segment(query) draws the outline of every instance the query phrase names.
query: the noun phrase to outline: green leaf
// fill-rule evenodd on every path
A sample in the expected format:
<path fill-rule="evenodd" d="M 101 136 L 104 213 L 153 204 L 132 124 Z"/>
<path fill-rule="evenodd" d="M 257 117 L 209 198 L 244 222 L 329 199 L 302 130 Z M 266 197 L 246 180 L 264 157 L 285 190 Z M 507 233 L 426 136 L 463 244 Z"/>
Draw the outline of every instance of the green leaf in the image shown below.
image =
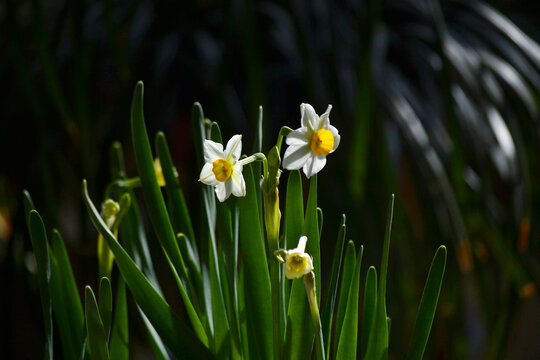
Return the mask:
<path fill-rule="evenodd" d="M 317 211 L 318 229 L 319 238 L 321 233 L 322 235 L 323 224 L 323 220 L 324 218 L 322 209 L 319 207 L 317 207 L 316 211 Z"/>
<path fill-rule="evenodd" d="M 42 219 L 36 210 L 30 210 L 28 219 L 30 236 L 37 266 L 37 274 L 41 300 L 42 304 L 43 318 L 45 329 L 46 343 L 45 358 L 53 360 L 53 339 L 52 316 L 52 306 L 50 294 L 50 287 L 51 269 L 46 231 Z M 30 208 L 30 204 L 27 204 L 27 208 Z"/>
<path fill-rule="evenodd" d="M 203 145 L 205 138 L 204 115 L 202 107 L 200 103 L 194 102 L 192 109 L 192 125 L 194 146 L 197 160 L 198 168 L 202 168 L 204 164 Z"/>
<path fill-rule="evenodd" d="M 363 246 L 361 246 L 356 259 L 356 263 L 353 277 L 349 290 L 345 316 L 341 330 L 341 335 L 339 339 L 337 354 L 336 359 L 356 359 L 358 336 L 358 308 L 359 298 L 360 276 L 363 251 Z"/>
<path fill-rule="evenodd" d="M 108 347 L 107 342 L 107 338 L 100 315 L 97 303 L 93 292 L 90 286 L 86 286 L 85 293 L 85 314 L 87 334 L 87 343 L 92 360 L 105 360 L 109 359 Z"/>
<path fill-rule="evenodd" d="M 262 150 L 263 138 L 263 107 L 259 105 L 256 127 L 256 133 L 255 140 L 253 146 L 253 153 L 261 152 Z"/>
<path fill-rule="evenodd" d="M 303 198 L 302 184 L 300 172 L 297 169 L 289 172 L 286 197 L 286 213 L 284 226 L 285 230 L 285 248 L 293 248 L 297 245 L 299 238 L 303 235 L 304 221 L 302 214 L 304 213 Z"/>
<path fill-rule="evenodd" d="M 393 217 L 394 195 L 392 195 L 389 207 L 384 241 L 383 248 L 383 252 L 381 262 L 381 272 L 379 282 L 374 323 L 372 331 L 370 331 L 370 337 L 368 341 L 368 346 L 366 352 L 366 358 L 371 359 L 386 359 L 387 356 L 389 337 L 386 308 L 386 285 L 389 251 L 389 247 Z"/>
<path fill-rule="evenodd" d="M 436 309 L 441 288 L 445 270 L 447 254 L 446 246 L 440 246 L 433 259 L 421 300 L 409 348 L 407 355 L 407 359 L 422 359 L 429 336 Z"/>
<path fill-rule="evenodd" d="M 142 186 L 143 195 L 147 208 L 147 212 L 158 239 L 165 252 L 172 269 L 176 280 L 187 312 L 196 333 L 203 342 L 207 341 L 207 336 L 200 320 L 186 291 L 189 280 L 183 259 L 178 246 L 157 179 L 154 166 L 154 162 L 144 121 L 143 108 L 143 83 L 138 81 L 134 94 L 132 104 L 131 122 L 132 130 L 132 138 L 136 161 Z"/>
<path fill-rule="evenodd" d="M 85 334 L 84 315 L 81 301 L 66 249 L 64 243 L 60 234 L 57 230 L 53 230 L 52 237 L 51 266 L 51 297 L 55 319 L 59 332 L 65 359 L 78 359 L 83 351 L 83 347 Z"/>
<path fill-rule="evenodd" d="M 118 284 L 116 294 L 116 299 L 114 313 L 114 318 L 110 341 L 110 358 L 117 360 L 129 360 L 129 340 L 128 317 L 125 282 L 120 276 L 118 279 Z"/>
<path fill-rule="evenodd" d="M 245 288 L 246 316 L 248 327 L 253 333 L 258 351 L 257 355 L 262 359 L 273 359 L 273 336 L 270 277 L 268 271 L 267 257 L 264 246 L 262 228 L 256 196 L 251 163 L 243 169 L 246 186 L 246 196 L 238 199 L 240 219 L 240 243 L 244 266 L 245 280 L 244 284 Z"/>
<path fill-rule="evenodd" d="M 83 181 L 83 197 L 92 221 L 109 245 L 115 256 L 116 263 L 124 279 L 136 301 L 171 351 L 178 357 L 183 358 L 190 357 L 204 359 L 213 359 L 212 355 L 207 348 L 208 338 L 199 339 L 192 331 L 159 294 L 125 251 L 103 221 L 88 194 L 86 181 Z"/>
<path fill-rule="evenodd" d="M 339 341 L 341 334 L 348 303 L 349 293 L 353 279 L 356 262 L 356 255 L 355 246 L 353 242 L 349 241 L 346 248 L 345 257 L 343 265 L 343 272 L 341 284 L 341 290 L 339 300 L 338 308 L 337 310 L 336 327 L 335 343 L 339 345 Z M 335 351 L 337 351 L 337 347 L 335 347 Z"/>
<path fill-rule="evenodd" d="M 317 204 L 317 176 L 316 174 L 311 177 L 309 193 L 306 208 L 304 227 L 304 235 L 306 235 L 308 239 L 306 247 L 306 252 L 312 256 L 315 276 L 317 301 L 320 305 L 321 295 L 320 297 L 321 285 L 321 263 L 320 254 L 319 231 L 319 225 L 323 225 L 318 223 Z M 321 213 L 321 223 L 322 221 L 322 211 Z"/>
<path fill-rule="evenodd" d="M 112 290 L 110 280 L 106 277 L 102 277 L 100 283 L 99 287 L 98 300 L 99 310 L 101 318 L 103 323 L 103 327 L 105 331 L 106 339 L 109 339 L 110 332 L 112 319 L 112 311 L 113 307 L 112 294 Z"/>
<path fill-rule="evenodd" d="M 314 330 L 304 284 L 302 279 L 294 279 L 292 282 L 287 311 L 285 338 L 284 358 L 291 359 L 304 359 L 307 353 L 311 354 L 311 348 L 313 340 Z M 304 211 L 302 185 L 301 176 L 298 170 L 290 171 L 287 186 L 285 220 L 285 244 L 286 248 L 295 248 L 301 235 L 303 235 L 304 227 L 304 220 L 303 215 Z M 285 280 L 288 284 L 290 280 Z"/>
<path fill-rule="evenodd" d="M 163 341 L 154 327 L 148 318 L 139 306 L 139 312 L 145 324 L 147 332 L 149 337 L 150 343 L 151 348 L 156 360 L 170 360 L 171 358 L 167 349 Z"/>
<path fill-rule="evenodd" d="M 178 178 L 175 173 L 175 169 L 169 150 L 165 136 L 162 132 L 158 132 L 156 136 L 156 152 L 160 161 L 166 185 L 166 190 L 170 200 L 171 205 L 172 223 L 176 233 L 184 233 L 190 241 L 195 242 L 195 236 L 191 220 L 183 192 L 180 186 Z M 183 254 L 187 253 L 187 249 L 180 248 Z"/>
<path fill-rule="evenodd" d="M 367 348 L 370 333 L 373 328 L 373 321 L 375 317 L 376 306 L 377 296 L 377 278 L 376 271 L 375 267 L 371 266 L 368 270 L 367 274 L 364 297 L 363 317 L 362 321 L 361 336 L 361 358 L 364 359 Z"/>
<path fill-rule="evenodd" d="M 228 295 L 223 291 L 225 286 L 222 282 L 219 270 L 218 250 L 217 248 L 214 229 L 215 229 L 215 223 L 208 222 L 209 241 L 208 255 L 210 283 L 212 314 L 214 334 L 214 341 L 215 353 L 221 358 L 230 351 L 230 331 L 229 320 L 226 311 L 225 300 Z M 216 220 L 223 228 L 223 242 L 232 243 L 232 224 L 230 230 L 226 229 L 230 223 L 230 213 L 224 204 L 218 203 L 216 207 Z M 221 132 L 218 123 L 212 122 L 210 130 L 210 136 L 211 140 L 219 143 L 223 143 Z M 207 202 L 211 203 L 214 198 L 214 194 L 211 187 L 206 186 L 205 197 L 212 197 L 212 200 L 208 199 Z"/>
<path fill-rule="evenodd" d="M 332 323 L 336 300 L 343 255 L 343 250 L 345 242 L 346 230 L 346 226 L 345 224 L 346 218 L 343 213 L 341 224 L 339 228 L 333 260 L 331 272 L 324 303 L 323 302 L 321 317 L 323 336 L 326 342 L 325 347 L 326 357 L 330 359 L 330 348 Z"/>
<path fill-rule="evenodd" d="M 137 202 L 132 190 L 126 189 L 121 195 L 128 194 L 133 200 L 120 225 L 119 238 L 121 244 L 135 261 L 138 266 L 146 276 L 157 292 L 161 294 L 161 292 L 153 266 L 148 245 L 143 227 L 141 223 Z M 119 359 L 124 358 L 124 349 L 128 351 L 128 343 L 127 316 L 124 331 L 119 327 L 118 333 L 115 333 L 116 319 L 120 316 L 118 312 L 118 302 L 121 301 L 120 297 L 120 283 L 117 298 L 117 305 L 115 309 L 115 324 L 113 324 L 113 332 L 111 340 L 111 356 L 114 360 L 118 356 Z M 153 352 L 156 359 L 163 360 L 169 360 L 168 353 L 160 337 L 139 306 L 138 310 L 144 322 Z M 115 142 L 111 148 L 110 154 L 111 174 L 113 179 L 117 180 L 126 178 L 125 167 L 123 159 L 123 151 L 120 143 Z M 123 283 L 123 279 L 119 280 Z"/>
<path fill-rule="evenodd" d="M 26 224 L 28 229 L 30 229 L 30 224 L 29 219 L 30 215 L 30 211 L 35 209 L 32 199 L 28 191 L 27 190 L 23 190 L 23 196 L 24 208 L 25 218 Z"/>
<path fill-rule="evenodd" d="M 156 149 L 161 165 L 162 171 L 166 184 L 166 189 L 171 217 L 173 226 L 175 232 L 186 234 L 183 238 L 177 237 L 179 248 L 186 265 L 190 282 L 190 292 L 197 309 L 202 310 L 200 299 L 204 297 L 204 290 L 199 265 L 199 259 L 196 246 L 195 237 L 189 213 L 175 170 L 165 137 L 163 133 L 159 132 L 156 136 Z"/>

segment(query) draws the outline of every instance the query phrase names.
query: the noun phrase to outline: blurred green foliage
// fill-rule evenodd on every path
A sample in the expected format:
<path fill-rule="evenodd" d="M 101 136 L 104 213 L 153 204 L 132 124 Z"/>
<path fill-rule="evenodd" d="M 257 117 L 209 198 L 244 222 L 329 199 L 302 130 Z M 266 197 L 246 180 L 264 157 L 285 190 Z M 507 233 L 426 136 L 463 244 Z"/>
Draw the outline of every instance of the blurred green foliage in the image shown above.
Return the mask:
<path fill-rule="evenodd" d="M 92 196 L 109 181 L 108 145 L 116 140 L 129 145 L 129 106 L 135 81 L 143 78 L 147 87 L 146 111 L 149 133 L 166 132 L 189 206 L 197 209 L 197 170 L 189 121 L 192 102 L 199 100 L 228 135 L 240 130 L 255 141 L 259 105 L 263 105 L 266 133 L 275 133 L 283 125 L 296 126 L 299 102 L 311 102 L 318 111 L 333 103 L 332 120 L 343 134 L 340 155 L 329 161 L 324 178 L 320 178 L 320 205 L 345 211 L 350 219 L 348 233 L 358 245 L 366 244 L 362 267 L 379 263 L 388 194 L 396 193 L 393 248 L 390 254 L 387 306 L 392 318 L 391 341 L 395 358 L 401 358 L 409 342 L 427 268 L 438 245 L 444 242 L 449 250 L 447 271 L 426 358 L 537 358 L 540 350 L 532 346 L 539 320 L 539 185 L 540 121 L 538 111 L 540 84 L 540 46 L 529 37 L 538 35 L 528 24 L 535 21 L 535 5 L 503 2 L 490 5 L 476 1 L 395 0 L 339 1 L 189 1 L 179 10 L 173 2 L 128 1 L 5 1 L 0 3 L 0 79 L 3 83 L 0 128 L 0 257 L 1 285 L 7 295 L 0 297 L 2 351 L 7 358 L 17 358 L 34 350 L 37 338 L 45 338 L 37 294 L 38 280 L 30 274 L 36 265 L 27 255 L 30 245 L 23 214 L 22 188 L 29 188 L 48 227 L 57 227 L 66 239 L 80 294 L 84 294 L 83 284 L 94 284 L 97 277 L 86 270 L 95 266 L 95 237 L 81 199 L 80 178 L 88 178 Z M 321 252 L 333 251 L 335 235 L 322 233 Z M 337 229 L 342 219 L 325 216 L 325 229 Z M 134 172 L 134 159 L 126 158 L 127 174 Z M 145 337 L 139 333 L 141 348 L 148 352 Z M 330 273 L 330 262 L 322 262 L 322 271 Z M 263 139 L 263 150 L 275 140 Z M 43 349 L 36 348 L 33 357 L 41 356 Z M 152 250 L 157 264 L 163 259 Z M 143 329 L 142 322 L 129 325 Z"/>

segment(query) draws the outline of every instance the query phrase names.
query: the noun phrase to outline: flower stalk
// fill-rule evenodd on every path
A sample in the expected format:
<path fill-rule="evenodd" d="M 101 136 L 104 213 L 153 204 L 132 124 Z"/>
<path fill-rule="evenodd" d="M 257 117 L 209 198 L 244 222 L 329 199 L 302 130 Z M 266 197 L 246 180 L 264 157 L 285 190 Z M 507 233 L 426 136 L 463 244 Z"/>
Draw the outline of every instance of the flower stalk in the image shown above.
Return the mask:
<path fill-rule="evenodd" d="M 278 188 L 281 171 L 279 169 L 281 162 L 278 148 L 275 146 L 270 151 L 266 163 L 265 176 L 263 179 L 262 186 L 265 226 L 269 250 L 269 254 L 273 254 L 279 247 L 279 236 L 281 216 L 279 205 L 279 192 Z M 281 268 L 278 262 L 274 261 L 270 261 L 270 273 L 272 292 L 273 316 L 274 354 L 275 359 L 281 359 L 282 341 L 282 331 L 281 280 Z"/>
<path fill-rule="evenodd" d="M 315 275 L 313 271 L 311 271 L 303 277 L 311 314 L 315 330 L 316 347 L 316 351 L 317 359 L 321 359 L 325 360 L 325 351 L 321 320 L 318 306 L 317 301 L 315 279 Z"/>

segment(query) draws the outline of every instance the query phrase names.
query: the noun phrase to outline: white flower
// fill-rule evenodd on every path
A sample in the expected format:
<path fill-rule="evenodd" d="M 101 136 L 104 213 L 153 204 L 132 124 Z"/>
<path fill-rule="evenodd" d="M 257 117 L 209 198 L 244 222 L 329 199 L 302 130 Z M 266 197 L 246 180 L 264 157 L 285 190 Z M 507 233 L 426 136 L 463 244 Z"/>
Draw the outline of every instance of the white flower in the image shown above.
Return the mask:
<path fill-rule="evenodd" d="M 238 197 L 242 197 L 246 195 L 246 187 L 242 171 L 244 165 L 252 161 L 252 156 L 239 161 L 242 148 L 241 135 L 234 135 L 228 142 L 224 151 L 223 145 L 210 140 L 204 140 L 204 152 L 205 164 L 202 169 L 199 180 L 205 184 L 217 187 L 215 191 L 220 202 L 224 201 L 232 194 Z"/>
<path fill-rule="evenodd" d="M 294 170 L 303 168 L 303 171 L 308 178 L 317 173 L 326 165 L 326 155 L 332 153 L 339 146 L 340 138 L 338 131 L 334 126 L 330 125 L 329 116 L 332 107 L 330 104 L 325 113 L 319 117 L 311 105 L 307 104 L 300 104 L 301 116 L 301 127 L 290 133 L 286 138 L 286 142 L 289 146 L 284 154 L 283 167 L 289 170 Z"/>
<path fill-rule="evenodd" d="M 310 255 L 304 252 L 307 240 L 307 236 L 301 236 L 297 248 L 289 250 L 287 250 L 285 257 L 285 276 L 289 279 L 297 279 L 309 273 L 313 270 L 313 266 L 312 259 Z"/>

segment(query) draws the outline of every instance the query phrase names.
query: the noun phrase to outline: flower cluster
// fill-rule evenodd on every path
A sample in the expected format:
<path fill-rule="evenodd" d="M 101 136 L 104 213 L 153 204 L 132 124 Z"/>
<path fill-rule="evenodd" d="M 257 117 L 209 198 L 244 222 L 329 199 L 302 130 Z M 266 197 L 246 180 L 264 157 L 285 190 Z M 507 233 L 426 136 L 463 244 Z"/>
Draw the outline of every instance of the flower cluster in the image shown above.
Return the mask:
<path fill-rule="evenodd" d="M 319 117 L 312 106 L 308 104 L 300 104 L 301 116 L 301 127 L 288 134 L 286 138 L 287 149 L 283 159 L 283 168 L 290 170 L 303 169 L 304 174 L 309 178 L 320 171 L 326 165 L 326 156 L 336 150 L 340 142 L 340 136 L 337 129 L 330 124 L 329 115 L 333 106 L 329 105 L 325 113 Z M 240 160 L 242 147 L 241 135 L 234 135 L 227 143 L 225 151 L 222 144 L 209 140 L 204 140 L 204 154 L 205 164 L 201 171 L 199 181 L 214 187 L 219 201 L 223 202 L 232 194 L 238 197 L 243 197 L 246 193 L 245 182 L 242 173 L 243 166 L 258 159 L 255 155 Z"/>

